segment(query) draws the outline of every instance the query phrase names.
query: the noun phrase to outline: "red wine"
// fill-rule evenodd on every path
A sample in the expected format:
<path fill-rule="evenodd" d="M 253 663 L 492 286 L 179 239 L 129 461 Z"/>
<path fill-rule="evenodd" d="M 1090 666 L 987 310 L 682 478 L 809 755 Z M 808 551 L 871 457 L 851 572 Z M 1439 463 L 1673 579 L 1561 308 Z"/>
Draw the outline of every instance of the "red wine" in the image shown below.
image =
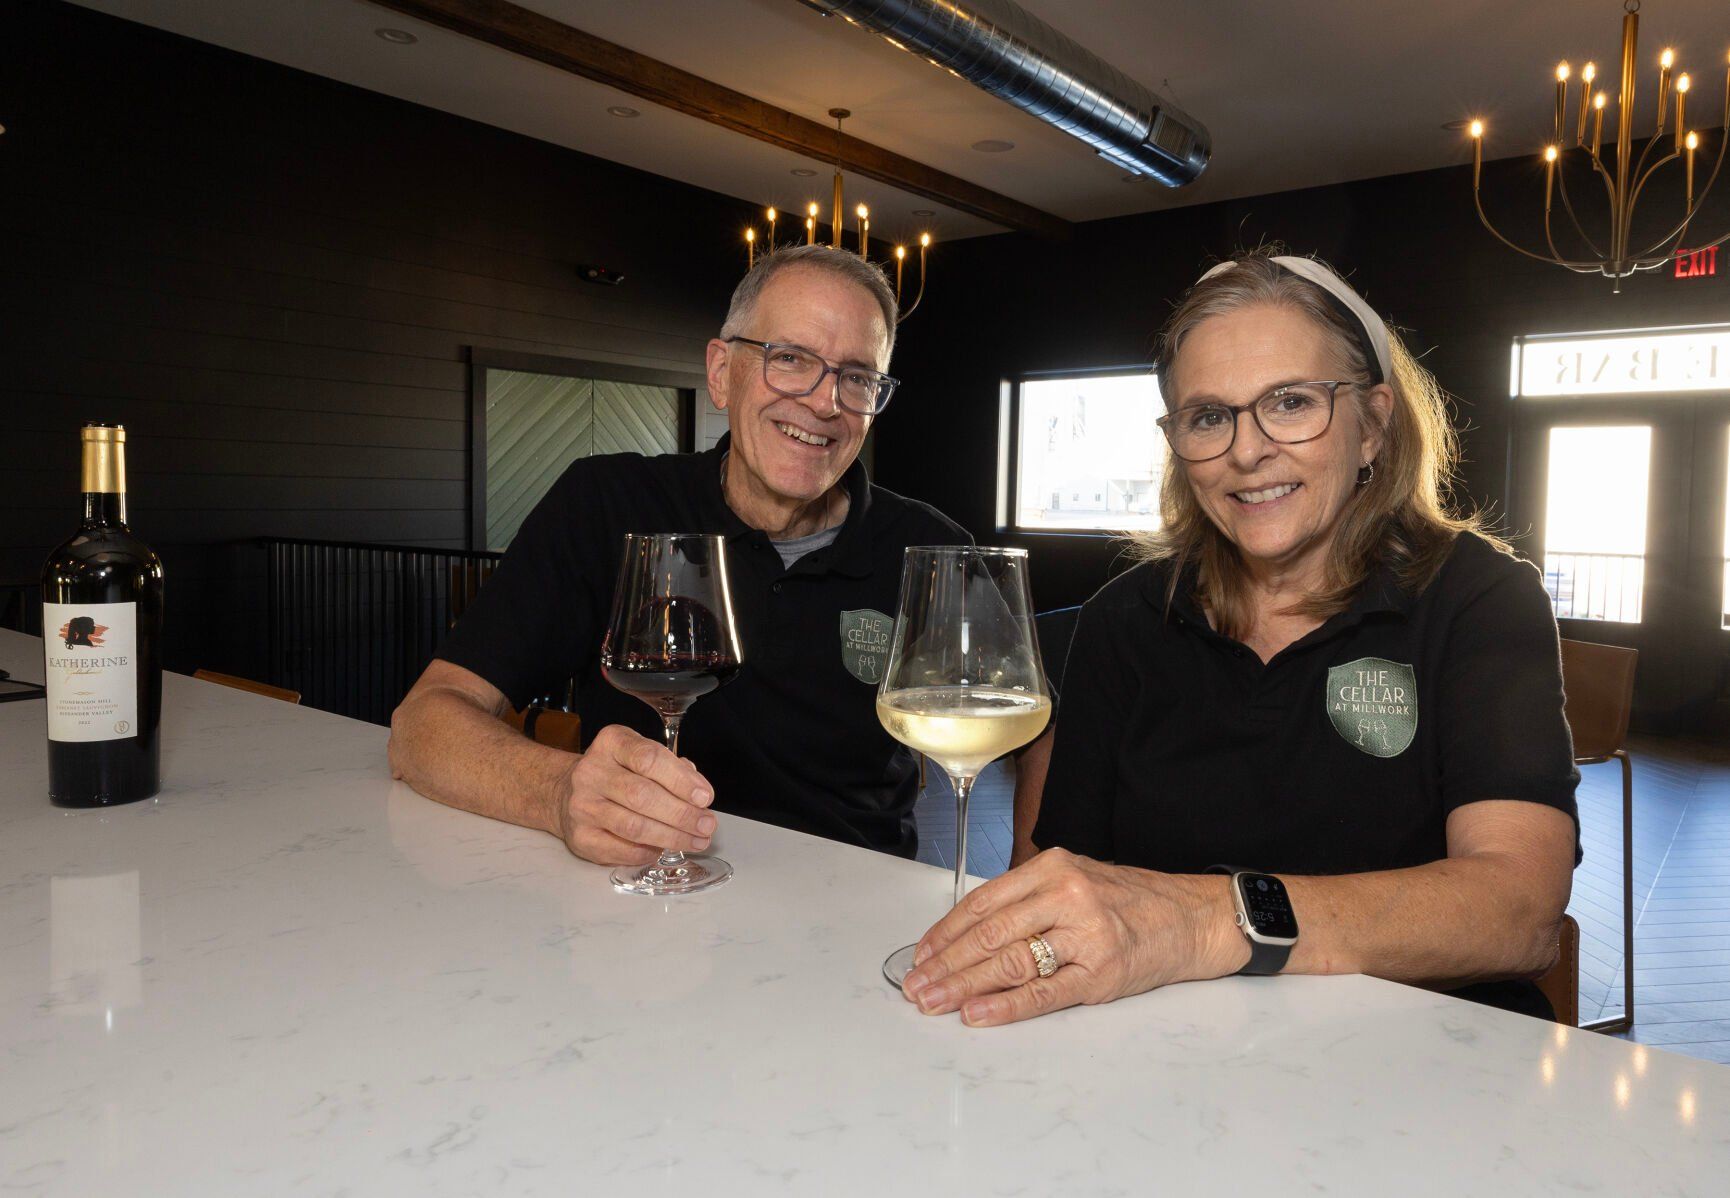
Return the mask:
<path fill-rule="evenodd" d="M 50 798 L 57 806 L 100 807 L 151 798 L 159 789 L 163 572 L 159 557 L 127 526 L 123 427 L 89 422 L 82 429 L 82 481 L 84 517 L 76 533 L 49 556 L 42 573 L 44 647 L 46 668 Z"/>
<path fill-rule="evenodd" d="M 648 704 L 664 717 L 681 716 L 699 698 L 717 689 L 735 676 L 741 667 L 739 661 L 718 657 L 712 660 L 673 657 L 658 661 L 622 666 L 603 665 L 603 676 L 614 687 Z"/>

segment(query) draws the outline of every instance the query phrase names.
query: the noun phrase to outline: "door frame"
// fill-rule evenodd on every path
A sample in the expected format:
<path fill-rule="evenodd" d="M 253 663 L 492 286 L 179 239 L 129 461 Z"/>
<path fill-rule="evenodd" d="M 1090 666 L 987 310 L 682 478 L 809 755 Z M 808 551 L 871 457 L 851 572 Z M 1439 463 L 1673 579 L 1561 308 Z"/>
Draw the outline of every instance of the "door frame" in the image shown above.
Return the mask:
<path fill-rule="evenodd" d="M 1730 631 L 1721 630 L 1725 485 L 1730 444 L 1730 392 L 1693 392 L 1598 396 L 1512 398 L 1508 534 L 1525 556 L 1543 565 L 1550 428 L 1648 425 L 1652 431 L 1641 623 L 1559 617 L 1557 623 L 1562 637 L 1635 648 L 1643 655 L 1636 680 L 1635 715 L 1638 726 L 1653 731 L 1701 730 L 1710 722 L 1707 709 L 1723 703 L 1730 684 Z"/>
<path fill-rule="evenodd" d="M 468 401 L 466 538 L 469 550 L 486 549 L 487 436 L 486 427 L 487 372 L 491 369 L 672 388 L 679 392 L 677 441 L 679 452 L 692 452 L 695 448 L 698 408 L 707 387 L 706 377 L 696 372 L 643 367 L 591 359 L 580 359 L 484 347 L 468 347 L 469 397 Z"/>

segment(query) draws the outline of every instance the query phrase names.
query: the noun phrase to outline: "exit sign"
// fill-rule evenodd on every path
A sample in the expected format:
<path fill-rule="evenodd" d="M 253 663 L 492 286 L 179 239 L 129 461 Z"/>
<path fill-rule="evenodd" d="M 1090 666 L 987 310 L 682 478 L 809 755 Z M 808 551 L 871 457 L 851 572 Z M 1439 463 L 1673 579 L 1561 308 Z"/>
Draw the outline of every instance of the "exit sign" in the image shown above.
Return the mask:
<path fill-rule="evenodd" d="M 1713 276 L 1717 274 L 1718 251 L 1720 246 L 1714 245 L 1705 249 L 1695 250 L 1679 249 L 1675 255 L 1674 278 L 1693 278 Z"/>

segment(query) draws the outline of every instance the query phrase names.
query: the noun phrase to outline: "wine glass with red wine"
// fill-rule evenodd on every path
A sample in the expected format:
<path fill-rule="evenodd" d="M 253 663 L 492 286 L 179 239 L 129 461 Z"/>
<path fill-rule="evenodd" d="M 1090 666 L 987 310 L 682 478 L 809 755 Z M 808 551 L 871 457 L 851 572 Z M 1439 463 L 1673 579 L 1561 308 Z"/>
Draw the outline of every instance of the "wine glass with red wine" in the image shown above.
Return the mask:
<path fill-rule="evenodd" d="M 612 686 L 645 702 L 661 716 L 666 747 L 677 754 L 680 723 L 693 702 L 732 679 L 741 668 L 742 657 L 730 595 L 724 536 L 677 533 L 627 534 L 608 629 L 601 653 L 602 674 Z M 648 895 L 674 895 L 694 892 L 726 881 L 733 868 L 719 857 L 663 850 L 656 862 L 640 867 L 622 866 L 612 872 L 612 883 L 618 891 Z"/>

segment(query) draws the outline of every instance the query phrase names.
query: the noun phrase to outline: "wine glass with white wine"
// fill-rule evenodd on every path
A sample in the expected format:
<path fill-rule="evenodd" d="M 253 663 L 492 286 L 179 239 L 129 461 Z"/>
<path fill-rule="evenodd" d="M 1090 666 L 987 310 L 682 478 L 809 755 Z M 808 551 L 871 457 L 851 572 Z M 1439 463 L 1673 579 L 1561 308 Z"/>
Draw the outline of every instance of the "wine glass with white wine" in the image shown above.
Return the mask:
<path fill-rule="evenodd" d="M 950 778 L 958 806 L 954 901 L 960 903 L 966 883 L 967 803 L 978 774 L 993 760 L 1036 739 L 1050 720 L 1050 699 L 1033 624 L 1026 550 L 964 546 L 921 546 L 906 549 L 898 612 L 876 705 L 879 719 L 892 737 L 938 763 Z M 913 965 L 914 944 L 893 952 L 884 963 L 884 977 L 898 989 Z"/>

